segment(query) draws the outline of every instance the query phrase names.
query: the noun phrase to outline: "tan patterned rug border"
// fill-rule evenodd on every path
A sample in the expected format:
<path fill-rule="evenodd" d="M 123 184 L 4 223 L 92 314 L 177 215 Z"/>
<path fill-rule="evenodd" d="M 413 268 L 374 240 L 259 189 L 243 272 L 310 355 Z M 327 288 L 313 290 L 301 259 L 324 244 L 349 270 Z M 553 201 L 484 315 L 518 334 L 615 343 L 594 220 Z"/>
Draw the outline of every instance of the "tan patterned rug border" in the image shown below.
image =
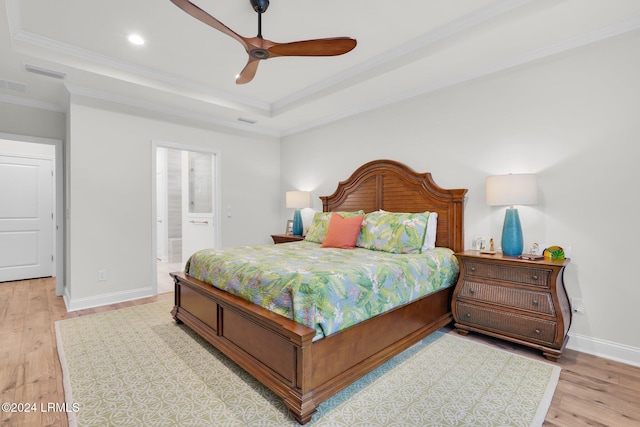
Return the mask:
<path fill-rule="evenodd" d="M 526 356 L 521 355 L 514 353 L 510 353 L 515 357 L 520 357 L 529 360 L 533 360 L 537 363 L 547 364 L 551 369 L 548 383 L 539 404 L 535 415 L 530 426 L 543 426 L 544 420 L 552 402 L 562 369 L 559 365 L 545 359 L 532 359 Z M 464 340 L 468 340 L 468 338 L 461 337 L 456 333 L 449 333 L 447 337 Z M 505 350 L 501 350 L 484 343 L 474 341 L 475 344 L 497 350 L 506 352 Z"/>
<path fill-rule="evenodd" d="M 62 321 L 55 321 L 55 329 L 57 348 L 59 358 L 61 367 L 64 393 L 66 403 L 70 403 L 74 402 L 68 366 L 64 351 L 62 339 L 60 331 L 60 325 Z M 68 419 L 69 427 L 77 427 L 76 413 L 73 410 L 67 413 Z M 70 318 L 65 320 L 71 320 Z"/>

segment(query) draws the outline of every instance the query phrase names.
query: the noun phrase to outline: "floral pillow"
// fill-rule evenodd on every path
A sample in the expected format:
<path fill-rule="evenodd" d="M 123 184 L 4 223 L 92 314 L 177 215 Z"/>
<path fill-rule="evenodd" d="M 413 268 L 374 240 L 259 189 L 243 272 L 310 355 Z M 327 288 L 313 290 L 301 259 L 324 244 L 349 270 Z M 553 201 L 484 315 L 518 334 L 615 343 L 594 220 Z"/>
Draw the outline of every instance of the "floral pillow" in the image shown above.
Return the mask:
<path fill-rule="evenodd" d="M 332 212 L 316 212 L 311 223 L 308 231 L 305 237 L 305 241 L 308 241 L 318 243 L 323 243 L 326 237 L 329 224 L 331 218 Z M 359 215 L 364 215 L 364 210 L 353 212 L 335 212 L 344 218 L 353 217 Z"/>
<path fill-rule="evenodd" d="M 422 213 L 393 213 L 381 211 L 377 211 L 365 215 L 356 246 L 368 249 L 395 253 L 410 254 L 421 253 L 425 238 L 429 214 L 428 212 Z"/>

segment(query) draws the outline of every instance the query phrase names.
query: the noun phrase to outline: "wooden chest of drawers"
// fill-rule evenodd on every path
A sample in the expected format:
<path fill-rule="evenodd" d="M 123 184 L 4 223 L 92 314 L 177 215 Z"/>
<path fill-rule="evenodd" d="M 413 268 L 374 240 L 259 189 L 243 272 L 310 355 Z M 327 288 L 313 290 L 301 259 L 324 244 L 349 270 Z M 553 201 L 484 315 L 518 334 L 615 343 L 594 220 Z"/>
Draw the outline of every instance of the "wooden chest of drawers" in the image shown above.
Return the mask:
<path fill-rule="evenodd" d="M 563 282 L 563 271 L 569 260 L 555 261 L 544 260 L 538 261 L 528 261 L 500 255 L 484 255 L 474 250 L 455 254 L 460 262 L 460 274 L 452 300 L 452 311 L 458 333 L 466 335 L 470 330 L 526 345 L 542 350 L 544 356 L 550 360 L 557 360 L 560 356 L 568 338 L 567 334 L 571 321 L 571 309 Z"/>

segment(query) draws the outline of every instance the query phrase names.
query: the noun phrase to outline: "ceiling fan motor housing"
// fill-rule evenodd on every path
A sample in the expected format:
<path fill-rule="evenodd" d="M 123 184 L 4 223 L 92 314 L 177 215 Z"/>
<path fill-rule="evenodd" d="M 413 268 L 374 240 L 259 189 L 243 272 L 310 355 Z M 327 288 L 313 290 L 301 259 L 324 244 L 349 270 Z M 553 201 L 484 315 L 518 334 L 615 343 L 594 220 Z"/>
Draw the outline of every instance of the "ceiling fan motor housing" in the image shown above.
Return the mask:
<path fill-rule="evenodd" d="M 260 14 L 266 12 L 267 9 L 269 5 L 269 0 L 250 0 L 252 6 L 255 11 Z"/>
<path fill-rule="evenodd" d="M 260 60 L 267 59 L 270 57 L 268 50 L 257 48 L 249 51 L 249 54 L 253 57 Z"/>

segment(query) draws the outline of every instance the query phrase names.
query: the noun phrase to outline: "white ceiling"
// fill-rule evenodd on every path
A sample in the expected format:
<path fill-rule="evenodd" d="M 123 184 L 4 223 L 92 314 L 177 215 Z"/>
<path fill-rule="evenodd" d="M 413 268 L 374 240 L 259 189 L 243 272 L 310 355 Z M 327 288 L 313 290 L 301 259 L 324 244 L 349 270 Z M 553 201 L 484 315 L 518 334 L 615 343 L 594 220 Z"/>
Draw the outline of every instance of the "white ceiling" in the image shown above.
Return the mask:
<path fill-rule="evenodd" d="M 260 62 L 255 80 L 245 85 L 235 85 L 235 76 L 245 65 L 248 57 L 242 46 L 235 40 L 192 18 L 168 0 L 0 0 L 0 101 L 64 111 L 68 92 L 274 136 L 285 136 L 384 105 L 520 66 L 640 29 L 640 0 L 355 0 L 273 0 L 263 19 L 262 36 L 277 43 L 327 37 L 349 36 L 358 40 L 357 48 L 345 55 L 334 57 L 275 58 Z M 248 0 L 191 0 L 243 37 L 257 35 L 257 17 Z M 25 71 L 25 64 L 66 74 L 63 81 Z M 131 45 L 126 37 L 135 31 L 147 40 L 143 47 Z M 237 118 L 257 121 L 254 125 L 243 122 Z"/>

